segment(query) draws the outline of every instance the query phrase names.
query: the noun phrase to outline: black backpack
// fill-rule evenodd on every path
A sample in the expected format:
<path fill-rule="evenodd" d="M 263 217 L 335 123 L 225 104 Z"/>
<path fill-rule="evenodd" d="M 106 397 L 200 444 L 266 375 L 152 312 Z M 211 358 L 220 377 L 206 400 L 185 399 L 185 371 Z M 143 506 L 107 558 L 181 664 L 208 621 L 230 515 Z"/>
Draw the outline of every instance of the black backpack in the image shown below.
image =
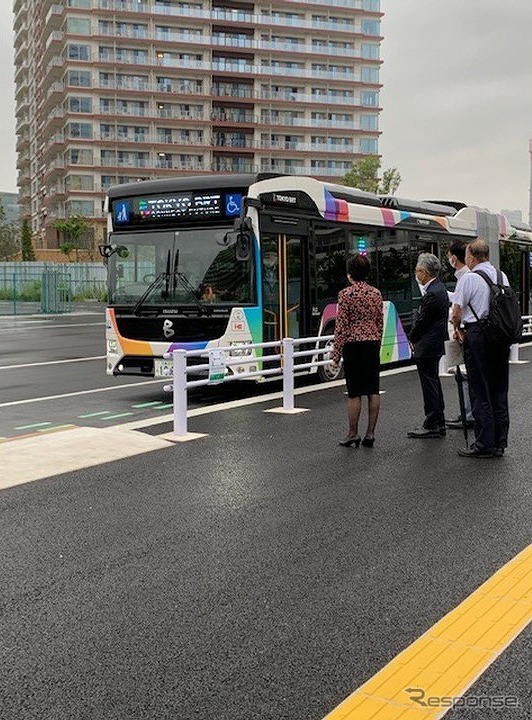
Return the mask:
<path fill-rule="evenodd" d="M 475 271 L 479 275 L 488 283 L 490 290 L 489 310 L 487 318 L 480 320 L 470 304 L 469 306 L 480 324 L 488 342 L 495 345 L 509 346 L 520 341 L 522 337 L 523 327 L 520 308 L 516 295 L 510 286 L 504 285 L 501 271 L 497 269 L 497 280 L 495 284 L 483 270 Z"/>

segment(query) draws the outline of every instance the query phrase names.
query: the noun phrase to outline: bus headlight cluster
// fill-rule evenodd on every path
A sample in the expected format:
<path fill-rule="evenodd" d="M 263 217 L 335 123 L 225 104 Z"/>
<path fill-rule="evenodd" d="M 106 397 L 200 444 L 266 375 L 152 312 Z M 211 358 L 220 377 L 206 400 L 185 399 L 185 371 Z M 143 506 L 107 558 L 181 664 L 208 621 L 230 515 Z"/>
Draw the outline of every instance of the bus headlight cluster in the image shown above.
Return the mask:
<path fill-rule="evenodd" d="M 230 342 L 229 345 L 231 348 L 230 353 L 229 353 L 231 357 L 248 357 L 252 355 L 252 349 L 248 348 L 240 347 L 240 346 L 248 344 L 243 342 Z"/>

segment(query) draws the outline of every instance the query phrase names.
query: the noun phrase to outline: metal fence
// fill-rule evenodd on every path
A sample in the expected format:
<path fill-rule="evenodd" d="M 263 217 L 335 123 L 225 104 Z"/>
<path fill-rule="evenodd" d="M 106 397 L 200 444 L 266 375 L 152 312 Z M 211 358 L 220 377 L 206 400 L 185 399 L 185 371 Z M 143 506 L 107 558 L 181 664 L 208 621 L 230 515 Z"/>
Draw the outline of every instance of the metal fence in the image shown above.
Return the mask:
<path fill-rule="evenodd" d="M 15 315 L 45 313 L 67 313 L 79 308 L 83 304 L 99 301 L 105 303 L 107 296 L 106 268 L 98 263 L 61 264 L 37 262 L 0 262 L 0 315 Z"/>

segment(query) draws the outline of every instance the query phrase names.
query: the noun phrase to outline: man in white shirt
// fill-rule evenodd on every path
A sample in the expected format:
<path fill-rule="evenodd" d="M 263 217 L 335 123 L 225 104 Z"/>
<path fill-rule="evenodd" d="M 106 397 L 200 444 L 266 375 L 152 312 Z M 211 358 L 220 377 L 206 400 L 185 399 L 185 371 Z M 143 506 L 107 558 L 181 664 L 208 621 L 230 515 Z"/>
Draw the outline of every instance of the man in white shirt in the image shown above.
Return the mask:
<path fill-rule="evenodd" d="M 454 329 L 454 337 L 463 343 L 465 361 L 469 383 L 469 390 L 474 420 L 475 441 L 470 448 L 458 449 L 458 455 L 465 457 L 486 458 L 501 457 L 506 447 L 509 424 L 508 397 L 509 373 L 509 348 L 503 345 L 488 344 L 479 321 L 486 318 L 489 312 L 490 290 L 489 285 L 477 270 L 484 271 L 495 283 L 497 279 L 497 270 L 489 261 L 489 245 L 483 240 L 479 239 L 472 242 L 467 246 L 465 258 L 467 265 L 471 272 L 464 274 L 462 281 L 455 291 L 452 312 L 452 321 Z M 504 285 L 509 285 L 507 277 L 503 274 Z"/>
<path fill-rule="evenodd" d="M 465 262 L 465 253 L 467 245 L 466 241 L 461 239 L 457 239 L 450 244 L 447 255 L 448 261 L 451 266 L 455 271 L 456 283 L 455 291 L 448 293 L 451 306 L 454 301 L 455 294 L 459 291 L 462 281 L 463 276 L 470 271 Z M 468 427 L 473 427 L 473 419 L 469 394 L 469 388 L 467 378 L 464 372 L 463 377 L 463 388 L 466 422 Z M 446 422 L 446 427 L 450 429 L 463 429 L 463 421 L 461 415 Z"/>

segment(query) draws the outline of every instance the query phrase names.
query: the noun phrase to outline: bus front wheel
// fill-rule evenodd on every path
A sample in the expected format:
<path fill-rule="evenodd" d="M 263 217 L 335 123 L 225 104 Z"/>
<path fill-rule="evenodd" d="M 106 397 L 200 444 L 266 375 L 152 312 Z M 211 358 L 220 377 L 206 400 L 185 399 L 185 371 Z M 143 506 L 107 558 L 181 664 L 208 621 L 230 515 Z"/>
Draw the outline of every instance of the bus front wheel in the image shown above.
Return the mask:
<path fill-rule="evenodd" d="M 318 376 L 321 382 L 330 382 L 336 380 L 342 379 L 344 376 L 343 366 L 341 365 L 335 369 L 330 364 L 318 367 Z M 328 340 L 323 347 L 325 351 L 321 359 L 326 360 L 330 360 L 333 347 L 333 340 Z M 334 326 L 326 328 L 324 334 L 327 335 L 333 334 L 334 330 Z"/>

